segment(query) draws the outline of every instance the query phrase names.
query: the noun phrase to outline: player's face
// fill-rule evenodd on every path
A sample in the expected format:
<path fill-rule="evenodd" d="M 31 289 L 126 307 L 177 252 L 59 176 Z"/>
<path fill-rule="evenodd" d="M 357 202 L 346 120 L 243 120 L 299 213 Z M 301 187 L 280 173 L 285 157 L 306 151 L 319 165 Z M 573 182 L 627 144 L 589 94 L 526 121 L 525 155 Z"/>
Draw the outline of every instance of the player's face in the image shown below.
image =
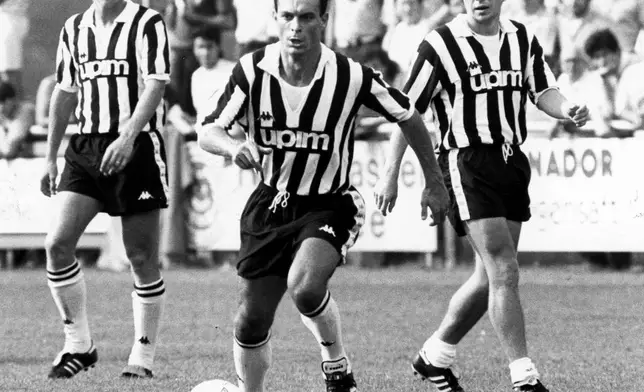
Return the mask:
<path fill-rule="evenodd" d="M 500 15 L 502 4 L 504 0 L 463 0 L 466 12 L 471 21 L 477 24 L 486 25 L 497 23 Z"/>
<path fill-rule="evenodd" d="M 275 15 L 279 30 L 281 43 L 288 53 L 295 54 L 302 54 L 306 53 L 321 42 L 324 29 L 328 18 L 328 14 L 320 15 L 320 7 L 319 0 L 279 0 Z"/>
<path fill-rule="evenodd" d="M 215 42 L 210 40 L 205 39 L 202 37 L 198 37 L 194 39 L 193 47 L 194 53 L 200 65 L 207 69 L 214 67 L 219 59 L 219 48 Z"/>

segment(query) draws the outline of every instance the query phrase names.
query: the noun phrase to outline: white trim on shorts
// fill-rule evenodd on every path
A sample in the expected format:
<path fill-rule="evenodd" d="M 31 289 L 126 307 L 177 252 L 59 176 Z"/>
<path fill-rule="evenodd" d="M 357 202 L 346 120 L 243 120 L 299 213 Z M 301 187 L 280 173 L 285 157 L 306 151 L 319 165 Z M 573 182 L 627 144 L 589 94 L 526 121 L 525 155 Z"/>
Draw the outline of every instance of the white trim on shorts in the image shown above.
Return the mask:
<path fill-rule="evenodd" d="M 459 149 L 451 149 L 448 154 L 448 160 L 449 170 L 452 188 L 454 193 L 460 218 L 461 221 L 465 221 L 470 219 L 470 214 L 465 193 L 462 184 L 461 175 L 458 166 L 458 157 Z"/>
<path fill-rule="evenodd" d="M 154 158 L 157 165 L 159 169 L 160 175 L 160 180 L 162 184 L 163 189 L 166 200 L 169 201 L 169 187 L 166 179 L 167 169 L 166 165 L 162 158 L 161 153 L 161 143 L 157 134 L 157 133 L 151 130 L 152 131 L 147 132 L 153 144 L 154 150 Z"/>
<path fill-rule="evenodd" d="M 365 222 L 366 210 L 366 206 L 363 198 L 359 192 L 355 188 L 351 187 L 342 194 L 344 195 L 349 194 L 352 198 L 354 204 L 357 210 L 354 216 L 355 223 L 353 227 L 349 230 L 349 235 L 347 241 L 342 245 L 341 250 L 341 255 L 345 260 L 348 249 L 355 244 L 360 231 Z"/>

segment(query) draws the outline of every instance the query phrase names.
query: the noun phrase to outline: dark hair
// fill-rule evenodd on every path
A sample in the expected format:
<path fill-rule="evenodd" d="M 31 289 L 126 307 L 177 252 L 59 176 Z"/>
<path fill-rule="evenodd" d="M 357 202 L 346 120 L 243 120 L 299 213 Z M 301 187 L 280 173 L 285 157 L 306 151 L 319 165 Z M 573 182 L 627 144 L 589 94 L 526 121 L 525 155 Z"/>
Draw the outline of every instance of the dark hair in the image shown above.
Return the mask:
<path fill-rule="evenodd" d="M 207 27 L 203 27 L 196 30 L 192 35 L 193 40 L 197 38 L 202 38 L 208 41 L 214 41 L 219 47 L 221 42 L 221 36 L 219 30 L 217 29 Z"/>
<path fill-rule="evenodd" d="M 609 29 L 603 29 L 594 32 L 588 37 L 584 45 L 585 54 L 591 58 L 592 58 L 599 52 L 603 50 L 607 50 L 614 53 L 618 53 L 621 49 L 619 43 L 615 34 Z"/>
<path fill-rule="evenodd" d="M 324 15 L 326 13 L 329 0 L 319 0 L 320 11 L 320 15 Z M 274 6 L 276 12 L 278 8 L 278 1 L 280 0 L 274 0 Z"/>
<path fill-rule="evenodd" d="M 16 91 L 14 87 L 8 82 L 4 81 L 0 81 L 0 103 L 4 103 L 5 101 L 16 97 Z"/>

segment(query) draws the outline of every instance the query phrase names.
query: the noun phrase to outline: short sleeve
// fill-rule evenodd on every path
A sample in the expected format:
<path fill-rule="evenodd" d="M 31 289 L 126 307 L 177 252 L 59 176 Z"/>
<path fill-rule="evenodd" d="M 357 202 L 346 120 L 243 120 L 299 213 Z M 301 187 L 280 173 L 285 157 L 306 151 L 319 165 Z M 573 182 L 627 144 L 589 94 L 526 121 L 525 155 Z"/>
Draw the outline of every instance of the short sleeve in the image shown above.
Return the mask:
<path fill-rule="evenodd" d="M 168 82 L 170 81 L 170 74 L 169 51 L 167 33 L 165 23 L 160 15 L 156 14 L 146 22 L 143 31 L 143 39 L 140 62 L 140 66 L 142 74 L 144 80 L 155 79 Z"/>

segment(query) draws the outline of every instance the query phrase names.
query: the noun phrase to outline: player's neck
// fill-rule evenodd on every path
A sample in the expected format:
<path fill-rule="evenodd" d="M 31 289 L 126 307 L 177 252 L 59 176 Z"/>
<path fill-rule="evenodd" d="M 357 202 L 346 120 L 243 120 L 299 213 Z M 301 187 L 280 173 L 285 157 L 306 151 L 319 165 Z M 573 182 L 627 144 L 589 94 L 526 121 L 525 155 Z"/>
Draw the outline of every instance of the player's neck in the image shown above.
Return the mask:
<path fill-rule="evenodd" d="M 311 83 L 317 69 L 317 66 L 321 56 L 321 45 L 315 48 L 312 48 L 308 53 L 300 55 L 294 55 L 282 51 L 280 57 L 280 76 L 289 84 L 296 86 L 305 86 Z"/>
<path fill-rule="evenodd" d="M 125 9 L 126 5 L 126 1 L 120 1 L 113 4 L 108 5 L 101 1 L 95 1 L 95 23 L 100 26 L 107 26 L 111 25 L 119 14 Z"/>
<path fill-rule="evenodd" d="M 490 36 L 494 36 L 499 34 L 500 28 L 500 23 L 499 18 L 495 18 L 488 21 L 482 23 L 477 21 L 472 18 L 468 18 L 467 22 L 468 26 L 472 32 L 479 35 Z"/>

